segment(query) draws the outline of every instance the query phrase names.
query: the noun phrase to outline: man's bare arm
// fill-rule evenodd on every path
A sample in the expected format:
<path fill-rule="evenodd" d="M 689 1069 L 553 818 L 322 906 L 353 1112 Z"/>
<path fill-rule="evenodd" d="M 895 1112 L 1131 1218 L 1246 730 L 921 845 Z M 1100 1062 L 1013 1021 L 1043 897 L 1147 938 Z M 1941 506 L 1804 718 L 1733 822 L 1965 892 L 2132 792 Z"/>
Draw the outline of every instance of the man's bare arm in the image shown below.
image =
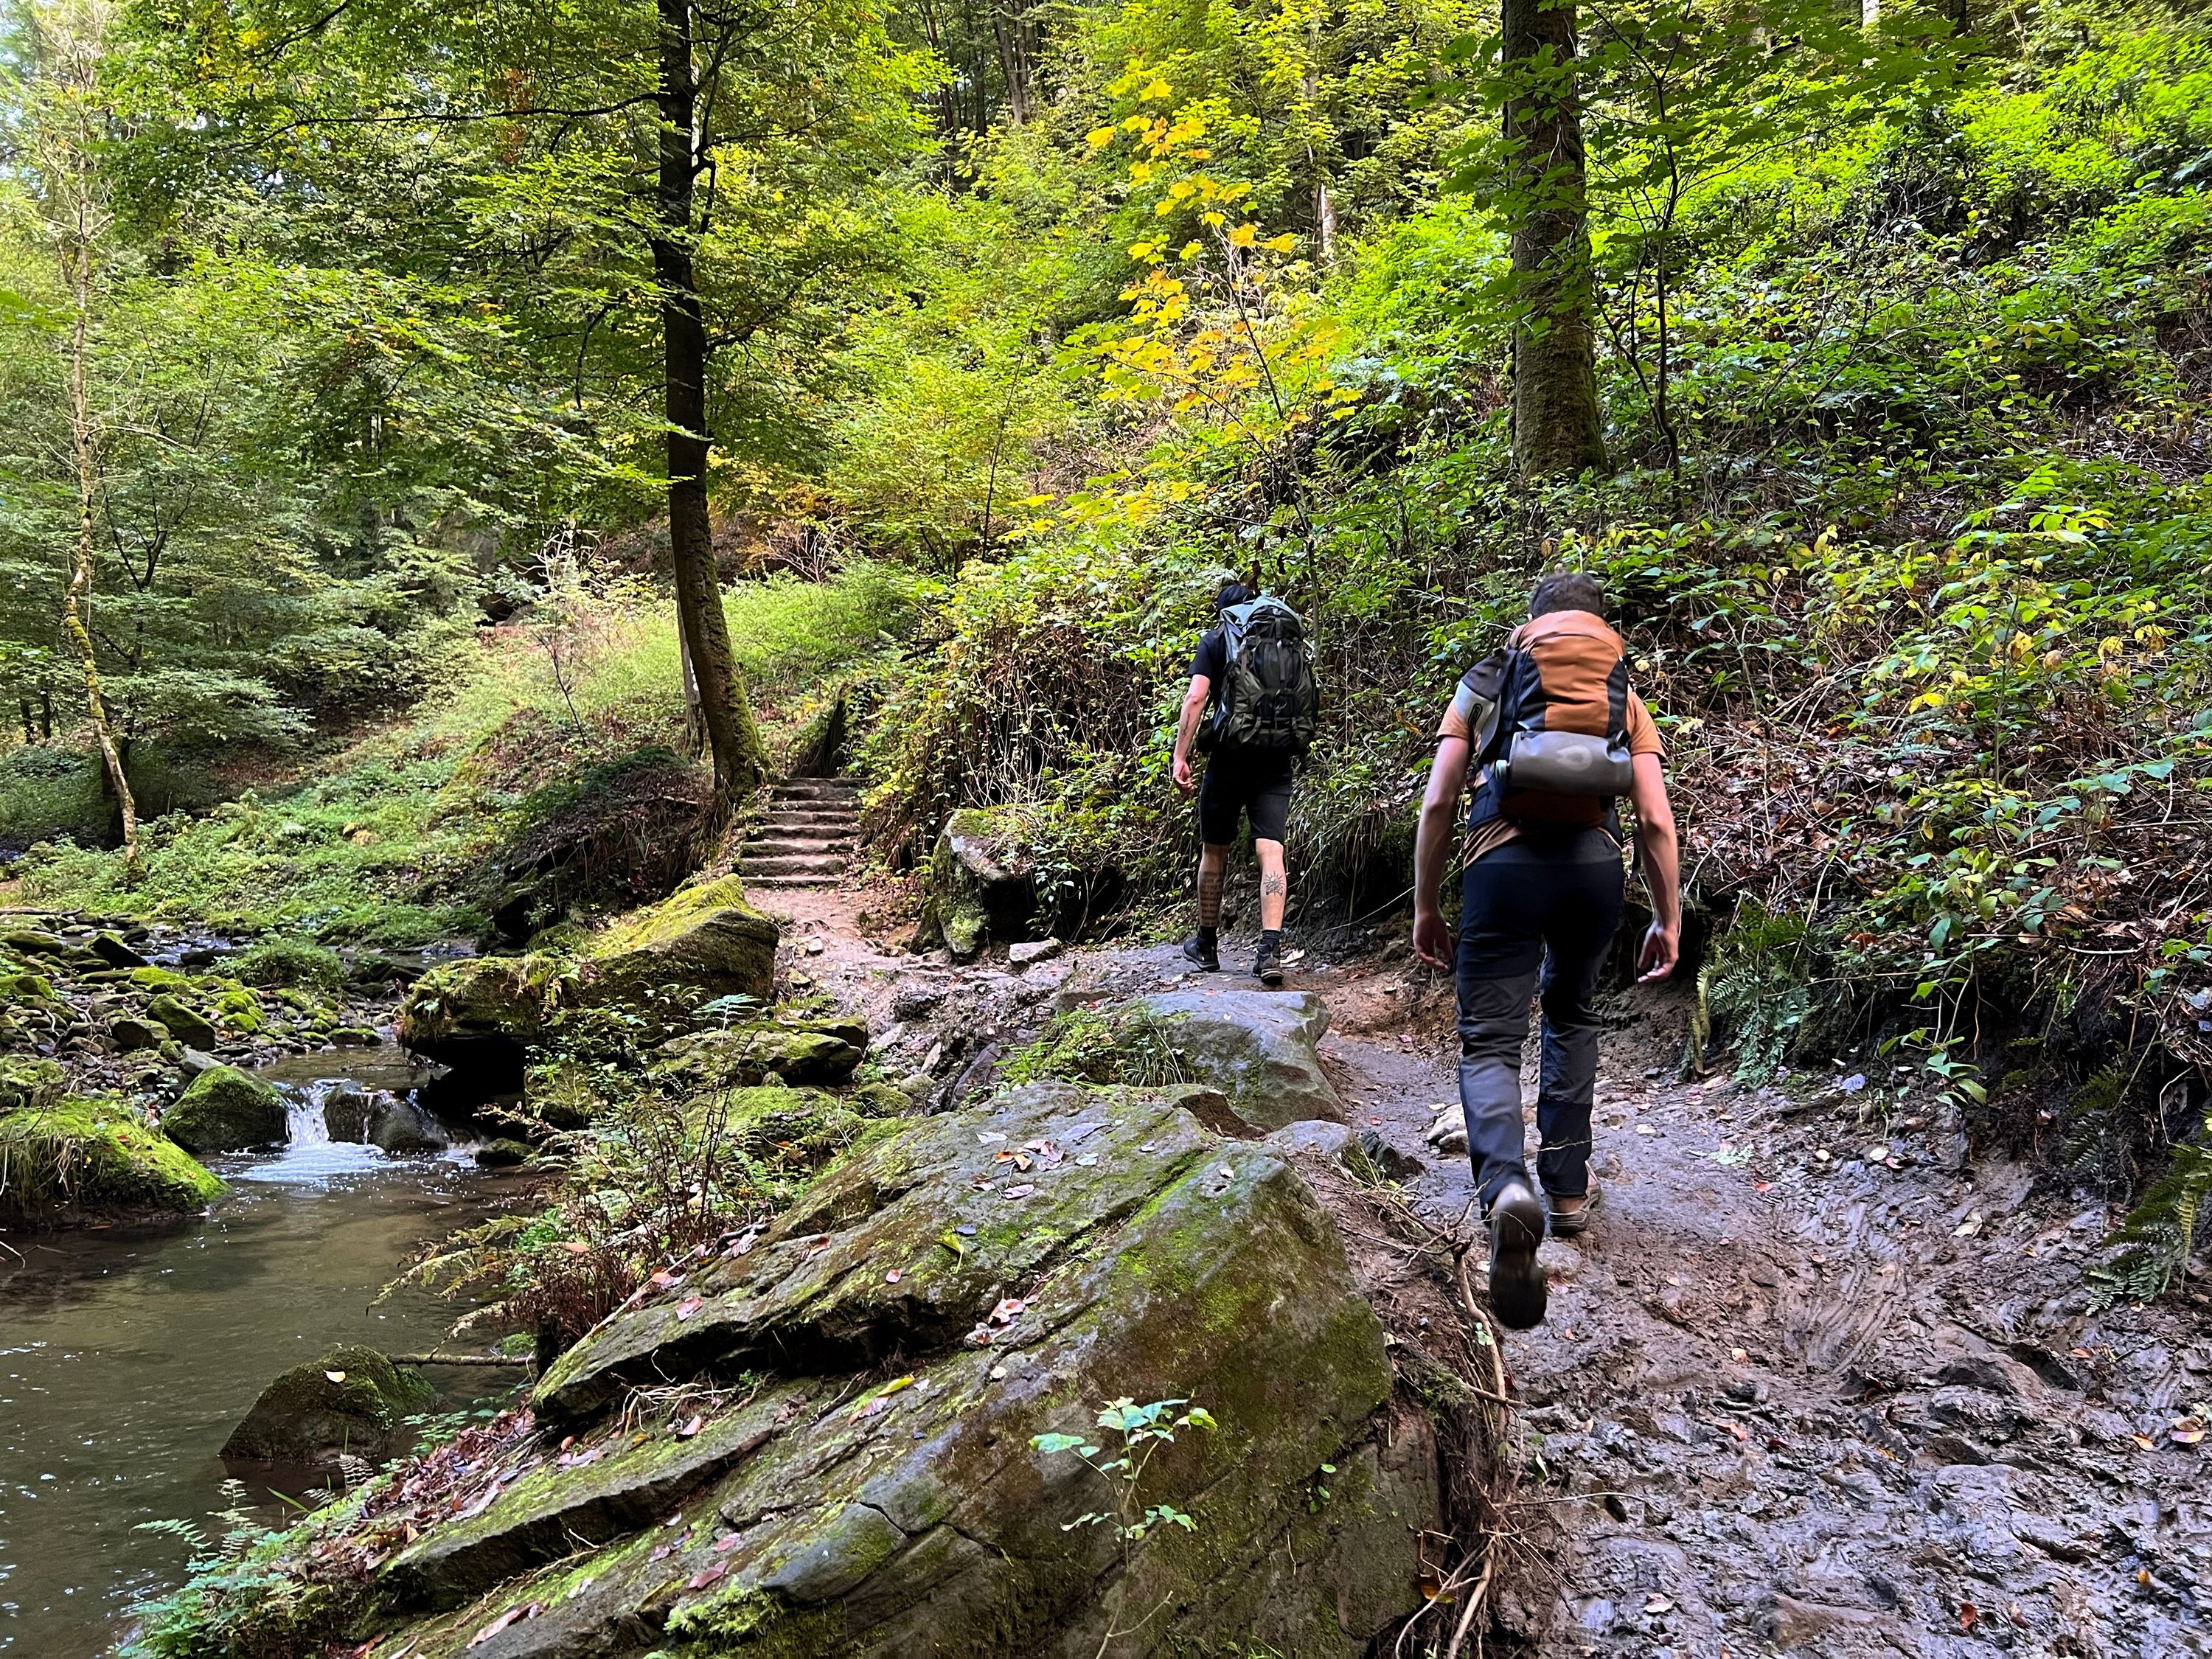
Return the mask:
<path fill-rule="evenodd" d="M 1640 950 L 1638 963 L 1644 981 L 1662 980 L 1671 974 L 1679 958 L 1681 913 L 1679 886 L 1679 838 L 1659 757 L 1644 753 L 1634 757 L 1632 794 L 1644 857 L 1645 879 L 1655 918 Z"/>
<path fill-rule="evenodd" d="M 1451 966 L 1452 935 L 1440 908 L 1440 888 L 1457 823 L 1459 804 L 1464 787 L 1470 747 L 1466 738 L 1449 737 L 1441 739 L 1422 803 L 1415 853 L 1415 950 L 1423 960 L 1439 969 Z"/>
<path fill-rule="evenodd" d="M 1173 777 L 1177 787 L 1188 794 L 1196 787 L 1191 771 L 1190 758 L 1195 738 L 1212 688 L 1209 676 L 1194 675 L 1182 707 L 1173 761 Z"/>

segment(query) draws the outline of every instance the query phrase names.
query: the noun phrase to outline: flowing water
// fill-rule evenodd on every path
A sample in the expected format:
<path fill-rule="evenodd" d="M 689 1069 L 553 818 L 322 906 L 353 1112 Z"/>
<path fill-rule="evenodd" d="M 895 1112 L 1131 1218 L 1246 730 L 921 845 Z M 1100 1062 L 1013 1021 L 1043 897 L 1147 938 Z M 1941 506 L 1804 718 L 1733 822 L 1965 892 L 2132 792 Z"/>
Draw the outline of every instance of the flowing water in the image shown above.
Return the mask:
<path fill-rule="evenodd" d="M 331 1054 L 290 1062 L 289 1145 L 270 1155 L 210 1160 L 230 1184 L 207 1218 L 169 1232 L 88 1231 L 12 1237 L 21 1260 L 0 1249 L 0 1652 L 11 1659 L 89 1659 L 127 1629 L 131 1602 L 179 1582 L 191 1545 L 142 1522 L 182 1517 L 219 1533 L 226 1470 L 216 1450 L 271 1377 L 340 1341 L 358 1341 L 401 1353 L 434 1347 L 454 1317 L 453 1305 L 421 1293 L 402 1293 L 371 1306 L 377 1291 L 417 1246 L 484 1215 L 515 1183 L 480 1174 L 459 1152 L 395 1158 L 371 1146 L 331 1138 L 325 1105 L 345 1082 L 408 1086 L 372 1055 L 349 1064 L 354 1079 L 330 1079 Z M 473 1395 L 514 1386 L 520 1373 L 481 1369 L 428 1371 L 457 1407 Z M 264 1524 L 286 1512 L 270 1494 L 270 1472 L 240 1468 Z"/>

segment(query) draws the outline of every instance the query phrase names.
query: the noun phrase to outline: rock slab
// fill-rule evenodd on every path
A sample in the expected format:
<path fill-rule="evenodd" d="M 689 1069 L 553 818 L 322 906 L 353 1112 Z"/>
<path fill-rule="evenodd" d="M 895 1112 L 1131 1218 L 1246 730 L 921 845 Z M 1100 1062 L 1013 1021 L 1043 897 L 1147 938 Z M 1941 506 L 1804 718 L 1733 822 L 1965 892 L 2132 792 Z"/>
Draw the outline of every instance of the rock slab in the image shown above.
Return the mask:
<path fill-rule="evenodd" d="M 1345 1121 L 1343 1102 L 1321 1065 L 1317 1044 L 1328 1028 L 1328 1014 L 1323 1000 L 1311 993 L 1224 988 L 1162 992 L 1139 999 L 1135 1006 L 1171 1028 L 1170 1043 L 1188 1073 L 1226 1095 L 1232 1111 L 1253 1136 L 1263 1136 L 1301 1121 Z"/>

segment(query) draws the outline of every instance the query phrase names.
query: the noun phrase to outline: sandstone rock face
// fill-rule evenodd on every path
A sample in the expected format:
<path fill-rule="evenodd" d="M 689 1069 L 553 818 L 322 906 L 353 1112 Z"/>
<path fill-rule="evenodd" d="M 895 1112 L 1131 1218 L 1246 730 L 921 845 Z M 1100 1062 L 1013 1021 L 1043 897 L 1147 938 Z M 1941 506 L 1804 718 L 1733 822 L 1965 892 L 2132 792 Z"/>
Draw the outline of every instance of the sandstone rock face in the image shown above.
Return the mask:
<path fill-rule="evenodd" d="M 372 1499 L 356 1524 L 409 1540 L 383 1565 L 350 1628 L 375 1637 L 375 1659 L 522 1659 L 522 1656 L 1095 1655 L 1111 1630 L 1116 1655 L 1261 1651 L 1350 1657 L 1418 1604 L 1418 1534 L 1440 1523 L 1439 1450 L 1425 1416 L 1397 1413 L 1381 1327 L 1353 1282 L 1334 1224 L 1278 1152 L 1205 1130 L 1177 1094 L 1038 1083 L 969 1110 L 888 1125 L 866 1137 L 767 1230 L 734 1240 L 649 1302 L 617 1314 L 549 1370 L 533 1396 L 538 1421 L 489 1453 L 470 1449 L 461 1491 Z M 1090 1434 L 1109 1401 L 1200 1403 L 1220 1426 L 1186 1429 L 1146 1467 L 1141 1498 L 1189 1511 L 1197 1528 L 1156 1527 L 1124 1557 L 1109 1528 L 1072 1524 L 1115 1501 L 1106 1483 L 1073 1455 L 1034 1449 L 1039 1433 Z M 696 1392 L 671 1408 L 668 1390 L 690 1378 Z"/>
<path fill-rule="evenodd" d="M 1170 1025 L 1178 1057 L 1194 1077 L 1227 1096 L 1232 1111 L 1253 1136 L 1265 1135 L 1294 1122 L 1310 1120 L 1344 1121 L 1343 1103 L 1321 1066 L 1317 1045 L 1328 1025 L 1328 1010 L 1319 997 L 1310 994 L 1225 988 L 1158 993 L 1141 999 L 1135 1006 Z"/>
<path fill-rule="evenodd" d="M 328 1467 L 346 1453 L 374 1462 L 405 1437 L 403 1419 L 433 1401 L 435 1392 L 416 1371 L 395 1365 L 383 1352 L 363 1346 L 340 1346 L 301 1365 L 284 1371 L 270 1383 L 220 1450 L 225 1459 Z"/>
<path fill-rule="evenodd" d="M 283 1101 L 273 1087 L 230 1066 L 216 1065 L 200 1072 L 162 1117 L 162 1128 L 173 1141 L 195 1153 L 232 1152 L 284 1141 L 287 1137 L 287 1115 Z"/>

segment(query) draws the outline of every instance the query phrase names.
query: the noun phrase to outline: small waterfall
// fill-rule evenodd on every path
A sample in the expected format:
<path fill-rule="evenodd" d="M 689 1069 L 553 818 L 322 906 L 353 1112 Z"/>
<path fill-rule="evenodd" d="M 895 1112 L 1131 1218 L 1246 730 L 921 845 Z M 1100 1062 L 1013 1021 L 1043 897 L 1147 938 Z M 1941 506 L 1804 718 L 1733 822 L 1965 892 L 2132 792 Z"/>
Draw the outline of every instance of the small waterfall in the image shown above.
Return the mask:
<path fill-rule="evenodd" d="M 286 1090 L 288 1142 L 294 1148 L 330 1144 L 331 1140 L 325 1109 L 330 1097 L 343 1085 L 343 1079 L 314 1079 L 294 1090 Z"/>

